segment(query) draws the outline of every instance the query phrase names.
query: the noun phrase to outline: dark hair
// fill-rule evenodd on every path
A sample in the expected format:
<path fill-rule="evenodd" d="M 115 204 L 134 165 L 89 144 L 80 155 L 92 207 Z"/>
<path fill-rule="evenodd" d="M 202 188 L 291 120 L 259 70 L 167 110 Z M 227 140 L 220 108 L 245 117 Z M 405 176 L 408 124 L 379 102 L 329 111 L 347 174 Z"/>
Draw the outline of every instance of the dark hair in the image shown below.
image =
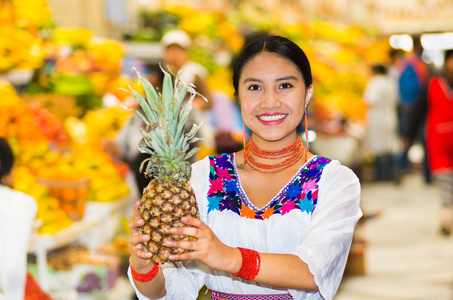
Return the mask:
<path fill-rule="evenodd" d="M 13 166 L 14 161 L 14 157 L 11 149 L 6 139 L 0 137 L 0 179 L 4 177 L 5 175 L 9 174 Z"/>
<path fill-rule="evenodd" d="M 253 58 L 257 55 L 264 52 L 274 53 L 293 62 L 301 73 L 307 89 L 312 83 L 312 76 L 310 64 L 307 57 L 302 49 L 293 42 L 286 38 L 280 36 L 272 35 L 265 33 L 259 33 L 253 35 L 247 39 L 245 45 L 236 60 L 233 70 L 233 86 L 235 91 L 235 95 L 238 95 L 239 78 L 245 65 Z"/>
<path fill-rule="evenodd" d="M 377 74 L 387 74 L 387 69 L 384 65 L 380 64 L 376 64 L 372 66 L 372 71 Z"/>
<path fill-rule="evenodd" d="M 449 49 L 445 51 L 444 62 L 446 62 L 448 58 L 452 55 L 453 55 L 453 49 Z"/>

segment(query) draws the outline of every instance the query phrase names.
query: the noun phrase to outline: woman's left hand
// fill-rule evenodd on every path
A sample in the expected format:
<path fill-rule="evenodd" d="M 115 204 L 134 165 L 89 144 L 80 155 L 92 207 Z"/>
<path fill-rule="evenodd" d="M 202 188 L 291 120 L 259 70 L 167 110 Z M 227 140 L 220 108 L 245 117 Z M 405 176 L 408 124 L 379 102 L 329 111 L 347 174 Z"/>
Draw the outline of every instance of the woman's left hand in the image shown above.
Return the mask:
<path fill-rule="evenodd" d="M 190 226 L 183 227 L 172 228 L 172 233 L 174 234 L 191 236 L 196 238 L 196 241 L 171 241 L 167 242 L 167 246 L 181 248 L 191 250 L 190 252 L 170 256 L 170 260 L 186 260 L 195 259 L 200 261 L 212 269 L 227 271 L 234 273 L 240 268 L 242 258 L 239 250 L 228 246 L 222 243 L 208 226 L 199 219 L 188 216 L 181 219 L 183 223 Z"/>

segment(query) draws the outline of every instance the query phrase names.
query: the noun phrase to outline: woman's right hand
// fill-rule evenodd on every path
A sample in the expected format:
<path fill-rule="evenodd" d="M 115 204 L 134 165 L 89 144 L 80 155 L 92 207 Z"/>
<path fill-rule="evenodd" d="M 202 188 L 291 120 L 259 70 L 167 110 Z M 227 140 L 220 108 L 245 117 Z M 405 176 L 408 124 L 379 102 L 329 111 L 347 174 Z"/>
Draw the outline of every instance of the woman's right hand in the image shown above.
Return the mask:
<path fill-rule="evenodd" d="M 139 217 L 140 201 L 138 200 L 134 206 L 133 213 L 134 217 L 130 222 L 129 220 L 128 226 L 131 232 L 131 249 L 130 264 L 134 270 L 142 274 L 142 270 L 144 271 L 151 268 L 154 264 L 151 259 L 152 253 L 144 250 L 144 249 L 141 243 L 149 240 L 151 236 L 144 234 L 140 234 L 138 228 L 144 225 L 145 221 Z"/>

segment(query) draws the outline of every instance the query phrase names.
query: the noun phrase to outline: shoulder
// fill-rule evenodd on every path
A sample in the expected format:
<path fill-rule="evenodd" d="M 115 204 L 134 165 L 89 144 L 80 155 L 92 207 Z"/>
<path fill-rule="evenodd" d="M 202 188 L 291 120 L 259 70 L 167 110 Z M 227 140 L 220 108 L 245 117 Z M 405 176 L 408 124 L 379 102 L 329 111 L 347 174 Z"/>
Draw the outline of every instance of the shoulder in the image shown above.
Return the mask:
<path fill-rule="evenodd" d="M 192 167 L 192 177 L 197 173 L 198 173 L 204 169 L 209 168 L 210 162 L 210 156 L 208 156 L 206 157 L 193 163 L 191 167 Z"/>
<path fill-rule="evenodd" d="M 318 212 L 327 209 L 337 208 L 341 206 L 348 207 L 351 211 L 359 213 L 360 209 L 361 188 L 359 179 L 355 173 L 349 168 L 343 165 L 337 160 L 331 160 L 325 167 L 318 185 L 319 185 L 319 191 Z"/>
<path fill-rule="evenodd" d="M 215 173 L 221 169 L 234 169 L 234 158 L 233 154 L 222 154 L 217 156 L 207 156 L 203 159 L 192 164 L 192 179 L 199 179 L 204 177 L 209 178 L 211 173 Z"/>
<path fill-rule="evenodd" d="M 330 161 L 326 166 L 323 175 L 325 179 L 331 181 L 340 178 L 344 178 L 351 179 L 351 180 L 359 182 L 359 180 L 357 176 L 350 168 L 346 166 L 341 164 L 338 160 L 330 160 Z"/>
<path fill-rule="evenodd" d="M 444 80 L 444 77 L 440 74 L 435 74 L 437 75 L 433 75 L 430 79 L 430 83 L 432 84 L 439 83 L 439 82 Z"/>
<path fill-rule="evenodd" d="M 0 205 L 0 208 L 7 210 L 24 210 L 37 211 L 37 203 L 35 199 L 31 196 L 22 192 L 14 190 L 10 188 L 2 186 L 0 189 L 0 194 L 2 199 L 4 199 L 3 204 L 4 205 Z"/>
<path fill-rule="evenodd" d="M 27 194 L 18 191 L 14 191 L 16 192 L 16 200 L 18 200 L 21 204 L 23 207 L 32 208 L 34 208 L 33 209 L 37 207 L 37 203 L 35 199 L 31 196 Z"/>
<path fill-rule="evenodd" d="M 317 159 L 325 162 L 325 163 L 319 184 L 324 190 L 328 190 L 332 188 L 340 188 L 345 187 L 352 186 L 360 190 L 360 184 L 359 179 L 355 173 L 348 167 L 342 164 L 337 160 L 331 160 L 322 156 Z"/>
<path fill-rule="evenodd" d="M 216 163 L 216 161 L 220 160 L 223 156 L 224 155 L 221 155 L 217 156 L 207 156 L 204 158 L 192 164 L 192 178 L 198 178 L 202 176 L 207 176 L 210 170 L 211 166 L 213 166 L 213 168 Z"/>

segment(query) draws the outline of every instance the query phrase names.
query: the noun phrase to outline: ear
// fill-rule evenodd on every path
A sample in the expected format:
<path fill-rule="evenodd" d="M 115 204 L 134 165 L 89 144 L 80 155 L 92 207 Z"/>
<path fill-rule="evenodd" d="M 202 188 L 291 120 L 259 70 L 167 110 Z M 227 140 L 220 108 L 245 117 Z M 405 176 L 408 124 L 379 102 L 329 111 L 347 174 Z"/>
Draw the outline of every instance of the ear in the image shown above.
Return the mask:
<path fill-rule="evenodd" d="M 313 85 L 309 85 L 311 86 L 307 89 L 305 97 L 305 109 L 306 109 L 312 97 L 313 91 L 314 90 Z"/>

